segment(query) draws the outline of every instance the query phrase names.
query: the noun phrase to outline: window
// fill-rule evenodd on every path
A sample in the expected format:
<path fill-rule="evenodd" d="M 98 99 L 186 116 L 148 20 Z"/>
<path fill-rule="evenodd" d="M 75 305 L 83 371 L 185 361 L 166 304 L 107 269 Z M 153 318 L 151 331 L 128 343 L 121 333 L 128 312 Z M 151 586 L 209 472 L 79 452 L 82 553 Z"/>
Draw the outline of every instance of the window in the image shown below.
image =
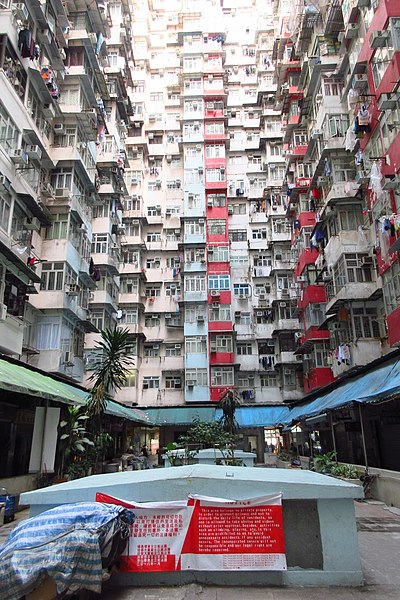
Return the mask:
<path fill-rule="evenodd" d="M 252 344 L 250 343 L 237 343 L 237 345 L 236 349 L 237 355 L 251 355 L 252 353 Z"/>
<path fill-rule="evenodd" d="M 145 344 L 144 347 L 144 357 L 158 357 L 160 354 L 160 345 L 158 344 Z"/>
<path fill-rule="evenodd" d="M 108 234 L 93 234 L 91 250 L 92 253 L 108 253 Z"/>
<path fill-rule="evenodd" d="M 159 314 L 151 313 L 152 314 L 149 313 L 145 314 L 145 327 L 159 327 L 160 323 L 160 316 Z"/>
<path fill-rule="evenodd" d="M 128 294 L 137 294 L 139 289 L 139 282 L 138 278 L 132 277 L 121 277 L 120 282 L 120 289 L 121 293 Z"/>
<path fill-rule="evenodd" d="M 160 297 L 161 293 L 161 286 L 159 285 L 154 285 L 150 286 L 147 286 L 145 290 L 145 294 L 146 298 L 153 298 Z"/>
<path fill-rule="evenodd" d="M 165 388 L 168 389 L 181 389 L 182 387 L 182 381 L 180 376 L 167 375 L 165 379 Z"/>
<path fill-rule="evenodd" d="M 185 235 L 204 235 L 204 223 L 198 220 L 194 221 L 186 221 L 185 224 Z"/>
<path fill-rule="evenodd" d="M 246 242 L 247 240 L 247 230 L 230 230 L 229 233 L 229 238 L 231 242 Z"/>
<path fill-rule="evenodd" d="M 206 281 L 205 276 L 201 275 L 196 275 L 194 276 L 189 276 L 185 277 L 185 292 L 204 292 L 206 289 Z"/>
<path fill-rule="evenodd" d="M 66 239 L 68 230 L 68 214 L 57 214 L 53 216 L 54 219 L 49 227 L 46 228 L 45 233 L 45 239 L 51 240 L 56 239 Z"/>
<path fill-rule="evenodd" d="M 221 158 L 225 157 L 225 146 L 223 145 L 219 145 L 216 144 L 212 145 L 207 145 L 206 148 L 206 157 L 209 158 Z"/>
<path fill-rule="evenodd" d="M 209 307 L 209 320 L 214 321 L 231 322 L 231 310 L 230 306 L 226 305 L 220 305 L 217 307 Z"/>
<path fill-rule="evenodd" d="M 6 149 L 7 152 L 10 149 L 14 149 L 17 147 L 18 133 L 19 133 L 16 125 L 9 115 L 2 103 L 0 101 L 0 145 Z"/>
<path fill-rule="evenodd" d="M 207 200 L 208 206 L 210 203 L 214 207 L 224 207 L 226 204 L 226 198 L 225 194 L 208 194 L 207 196 Z"/>
<path fill-rule="evenodd" d="M 250 297 L 251 293 L 250 287 L 249 284 L 245 283 L 235 283 L 233 286 L 234 295 L 237 296 L 242 296 Z"/>
<path fill-rule="evenodd" d="M 234 372 L 232 367 L 211 367 L 211 386 L 219 386 L 234 385 Z"/>
<path fill-rule="evenodd" d="M 376 308 L 372 307 L 358 308 L 353 307 L 352 309 L 354 326 L 354 336 L 356 339 L 361 338 L 380 338 L 380 331 Z"/>
<path fill-rule="evenodd" d="M 222 182 L 226 181 L 226 174 L 225 169 L 219 168 L 207 168 L 206 171 L 206 181 L 209 182 Z"/>
<path fill-rule="evenodd" d="M 181 288 L 179 284 L 171 283 L 167 283 L 165 286 L 165 295 L 168 297 L 174 297 L 181 294 Z"/>
<path fill-rule="evenodd" d="M 229 290 L 230 288 L 230 276 L 228 275 L 210 275 L 208 279 L 208 286 L 209 290 Z"/>
<path fill-rule="evenodd" d="M 232 352 L 233 350 L 233 343 L 232 336 L 228 335 L 216 335 L 211 341 L 211 345 L 215 345 L 217 350 L 217 352 Z"/>
<path fill-rule="evenodd" d="M 104 329 L 104 311 L 102 310 L 92 310 L 90 317 L 90 321 L 100 332 L 100 330 Z"/>
<path fill-rule="evenodd" d="M 295 387 L 296 385 L 296 378 L 294 369 L 290 369 L 286 368 L 283 371 L 283 383 L 284 387 Z"/>
<path fill-rule="evenodd" d="M 230 211 L 235 215 L 242 215 L 246 214 L 246 204 L 244 203 L 235 203 L 231 205 L 228 205 L 228 212 L 230 215 Z"/>
<path fill-rule="evenodd" d="M 42 263 L 42 279 L 40 289 L 46 291 L 58 291 L 63 290 L 64 284 L 64 262 L 56 262 L 52 263 L 48 262 Z"/>
<path fill-rule="evenodd" d="M 136 308 L 128 308 L 130 309 L 125 309 L 125 313 L 123 318 L 123 322 L 126 324 L 138 324 L 138 309 Z"/>
<path fill-rule="evenodd" d="M 166 357 L 181 356 L 181 352 L 182 348 L 181 344 L 172 344 L 168 343 L 166 344 L 165 355 Z"/>
<path fill-rule="evenodd" d="M 163 93 L 161 92 L 152 92 L 154 93 L 150 93 L 150 101 L 154 102 L 161 101 L 162 103 L 163 99 Z"/>
<path fill-rule="evenodd" d="M 194 248 L 189 248 L 185 250 L 185 262 L 188 263 L 201 262 L 205 260 L 205 251 L 204 249 Z M 178 267 L 179 265 L 179 260 L 177 265 Z"/>
<path fill-rule="evenodd" d="M 272 265 L 272 259 L 271 255 L 255 255 L 254 258 L 254 266 L 257 267 L 271 267 Z"/>
<path fill-rule="evenodd" d="M 208 386 L 208 382 L 207 369 L 189 369 L 185 371 L 185 376 L 186 386 L 190 382 L 197 386 Z"/>
<path fill-rule="evenodd" d="M 161 234 L 158 232 L 148 232 L 146 237 L 146 241 L 149 242 L 157 242 L 161 241 Z"/>
<path fill-rule="evenodd" d="M 146 376 L 144 377 L 143 378 L 143 390 L 152 389 L 159 389 L 159 383 L 160 385 L 159 377 L 157 376 Z"/>
<path fill-rule="evenodd" d="M 8 194 L 3 194 L 0 198 L 0 226 L 3 230 L 7 232 L 9 227 L 11 212 L 11 196 Z"/>
<path fill-rule="evenodd" d="M 187 354 L 198 353 L 206 353 L 206 338 L 203 336 L 195 336 L 191 337 L 185 337 L 185 351 Z"/>
<path fill-rule="evenodd" d="M 228 262 L 229 260 L 229 247 L 227 246 L 212 246 L 212 251 L 210 251 L 210 246 L 208 249 L 208 258 L 209 262 Z"/>
<path fill-rule="evenodd" d="M 146 269 L 160 269 L 161 262 L 161 258 L 159 257 L 154 257 L 150 258 L 147 258 L 146 261 Z"/>
<path fill-rule="evenodd" d="M 38 320 L 36 327 L 36 336 L 35 347 L 39 350 L 58 350 L 60 347 L 60 320 L 57 318 L 46 317 Z"/>
<path fill-rule="evenodd" d="M 226 233 L 226 220 L 224 219 L 208 219 L 207 223 L 208 229 L 208 235 L 225 235 Z"/>
<path fill-rule="evenodd" d="M 260 228 L 258 229 L 253 229 L 252 232 L 252 239 L 255 240 L 266 240 L 267 238 L 267 229 L 265 228 Z"/>
<path fill-rule="evenodd" d="M 261 388 L 266 387 L 277 387 L 277 376 L 274 374 L 264 374 L 260 375 L 260 382 Z"/>
<path fill-rule="evenodd" d="M 123 385 L 123 387 L 135 387 L 136 385 L 136 370 L 130 369 L 128 369 L 125 373 L 125 379 Z"/>

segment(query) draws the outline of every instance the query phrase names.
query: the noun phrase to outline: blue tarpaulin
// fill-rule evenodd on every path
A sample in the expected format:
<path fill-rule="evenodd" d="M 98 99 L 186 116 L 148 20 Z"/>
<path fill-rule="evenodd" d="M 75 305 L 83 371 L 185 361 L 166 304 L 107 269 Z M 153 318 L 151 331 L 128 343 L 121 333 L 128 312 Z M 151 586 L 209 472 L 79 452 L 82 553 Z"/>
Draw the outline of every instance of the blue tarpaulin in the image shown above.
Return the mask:
<path fill-rule="evenodd" d="M 295 407 L 291 410 L 285 423 L 302 419 L 344 406 L 353 402 L 364 403 L 371 403 L 390 398 L 400 393 L 400 360 L 397 359 L 376 368 L 368 373 L 359 376 L 337 387 L 333 390 L 316 398 L 308 403 Z"/>
<path fill-rule="evenodd" d="M 278 405 L 274 406 L 259 406 L 240 407 L 235 410 L 235 418 L 240 428 L 241 427 L 266 427 L 270 426 L 272 427 L 290 421 L 290 411 L 287 406 Z M 215 417 L 216 416 L 217 421 L 222 415 L 222 410 L 217 408 Z"/>

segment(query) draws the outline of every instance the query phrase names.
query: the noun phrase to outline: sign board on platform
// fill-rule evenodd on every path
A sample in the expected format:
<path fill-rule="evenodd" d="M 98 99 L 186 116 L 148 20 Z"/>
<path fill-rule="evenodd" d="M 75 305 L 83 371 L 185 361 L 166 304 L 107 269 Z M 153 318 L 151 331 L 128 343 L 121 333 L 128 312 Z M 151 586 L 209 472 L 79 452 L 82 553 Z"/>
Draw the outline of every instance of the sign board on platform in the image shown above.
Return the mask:
<path fill-rule="evenodd" d="M 131 529 L 129 543 L 121 561 L 122 572 L 147 572 L 193 570 L 220 571 L 244 571 L 265 570 L 283 571 L 287 569 L 284 542 L 281 498 L 280 494 L 237 501 L 196 495 L 189 497 L 188 501 L 137 503 L 118 499 L 98 492 L 96 496 L 97 501 L 125 506 L 134 510 L 136 517 Z"/>

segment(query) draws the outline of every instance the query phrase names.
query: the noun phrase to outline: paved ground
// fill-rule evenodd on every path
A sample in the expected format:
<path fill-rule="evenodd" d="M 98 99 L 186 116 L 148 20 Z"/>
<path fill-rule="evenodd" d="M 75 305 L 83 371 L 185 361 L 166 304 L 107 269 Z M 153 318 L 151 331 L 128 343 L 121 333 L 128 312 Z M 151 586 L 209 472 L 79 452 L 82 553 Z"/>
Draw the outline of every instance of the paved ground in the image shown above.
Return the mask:
<path fill-rule="evenodd" d="M 288 588 L 226 587 L 204 586 L 196 584 L 171 588 L 119 588 L 113 587 L 103 592 L 101 600 L 323 600 L 327 599 L 332 600 L 400 600 L 400 509 L 387 507 L 380 501 L 355 502 L 359 539 L 359 545 L 365 581 L 365 585 L 360 588 Z M 28 517 L 28 510 L 17 513 L 15 522 L 0 526 L 0 545 L 5 538 L 18 521 Z"/>

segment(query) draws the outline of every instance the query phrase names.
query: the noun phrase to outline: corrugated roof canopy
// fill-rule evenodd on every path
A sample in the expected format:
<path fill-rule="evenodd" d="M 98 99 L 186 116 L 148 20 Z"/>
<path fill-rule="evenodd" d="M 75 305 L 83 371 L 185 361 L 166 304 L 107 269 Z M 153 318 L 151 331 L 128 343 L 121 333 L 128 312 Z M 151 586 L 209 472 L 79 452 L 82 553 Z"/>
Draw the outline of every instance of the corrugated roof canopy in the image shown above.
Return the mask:
<path fill-rule="evenodd" d="M 195 417 L 199 417 L 202 422 L 211 422 L 215 421 L 215 406 L 210 407 L 193 407 L 151 408 L 146 410 L 146 414 L 149 418 L 150 421 L 159 426 L 172 425 L 191 425 Z"/>
<path fill-rule="evenodd" d="M 83 406 L 87 402 L 88 391 L 77 388 L 67 383 L 55 379 L 48 375 L 32 370 L 20 365 L 0 359 L 0 389 L 7 391 L 64 403 Z M 144 412 L 137 409 L 130 408 L 113 401 L 108 401 L 105 412 L 109 414 L 130 420 L 142 423 L 150 423 Z"/>
<path fill-rule="evenodd" d="M 388 399 L 400 393 L 400 360 L 397 359 L 376 368 L 369 372 L 361 375 L 337 387 L 333 390 L 316 398 L 310 402 L 306 404 L 294 407 L 289 414 L 289 419 L 284 422 L 288 423 L 294 420 L 299 420 L 325 412 L 327 410 L 332 410 L 353 402 L 362 403 L 370 403 Z"/>

